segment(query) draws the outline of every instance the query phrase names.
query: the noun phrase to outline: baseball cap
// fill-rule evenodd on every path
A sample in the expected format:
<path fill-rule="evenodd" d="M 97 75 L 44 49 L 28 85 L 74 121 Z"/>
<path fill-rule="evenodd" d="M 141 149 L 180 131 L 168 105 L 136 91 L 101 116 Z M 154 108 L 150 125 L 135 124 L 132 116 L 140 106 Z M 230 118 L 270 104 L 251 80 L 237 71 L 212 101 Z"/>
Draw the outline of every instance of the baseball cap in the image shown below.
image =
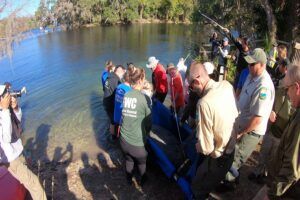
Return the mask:
<path fill-rule="evenodd" d="M 224 37 L 223 40 L 224 42 L 228 42 L 229 41 L 227 37 Z"/>
<path fill-rule="evenodd" d="M 0 96 L 3 94 L 6 88 L 6 85 L 0 85 Z"/>
<path fill-rule="evenodd" d="M 260 62 L 264 64 L 268 63 L 267 62 L 267 58 L 265 53 L 263 49 L 259 48 L 254 49 L 249 55 L 248 55 L 244 57 L 246 61 L 248 64 L 252 64 L 255 63 Z"/>

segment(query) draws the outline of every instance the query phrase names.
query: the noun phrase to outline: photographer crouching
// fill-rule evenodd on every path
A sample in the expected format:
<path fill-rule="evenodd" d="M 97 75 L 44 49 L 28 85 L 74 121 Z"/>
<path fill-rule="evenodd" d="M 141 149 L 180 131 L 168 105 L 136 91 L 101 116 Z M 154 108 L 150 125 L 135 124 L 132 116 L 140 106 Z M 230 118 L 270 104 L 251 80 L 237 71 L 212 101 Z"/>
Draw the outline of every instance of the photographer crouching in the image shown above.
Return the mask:
<path fill-rule="evenodd" d="M 22 114 L 21 108 L 18 105 L 17 99 L 13 96 L 11 96 L 8 89 L 6 85 L 0 85 L 0 124 L 0 165 L 7 167 L 8 171 L 18 180 L 21 182 L 30 193 L 33 199 L 34 200 L 46 200 L 47 198 L 44 190 L 41 185 L 37 176 L 27 168 L 25 159 L 22 154 L 23 148 L 22 142 L 20 138 L 20 134 L 17 127 L 16 126 L 20 125 Z"/>

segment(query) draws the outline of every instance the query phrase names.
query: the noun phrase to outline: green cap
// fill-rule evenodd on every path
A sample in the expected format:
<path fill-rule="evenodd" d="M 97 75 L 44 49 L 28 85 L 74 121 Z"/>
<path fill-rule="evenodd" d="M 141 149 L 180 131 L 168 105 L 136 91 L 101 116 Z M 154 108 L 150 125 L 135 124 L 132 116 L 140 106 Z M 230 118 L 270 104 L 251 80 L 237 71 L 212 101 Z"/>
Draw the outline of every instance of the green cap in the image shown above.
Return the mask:
<path fill-rule="evenodd" d="M 267 63 L 267 58 L 265 53 L 264 50 L 260 48 L 257 48 L 255 49 L 248 55 L 244 57 L 248 64 L 257 63 L 259 62 L 265 64 Z"/>

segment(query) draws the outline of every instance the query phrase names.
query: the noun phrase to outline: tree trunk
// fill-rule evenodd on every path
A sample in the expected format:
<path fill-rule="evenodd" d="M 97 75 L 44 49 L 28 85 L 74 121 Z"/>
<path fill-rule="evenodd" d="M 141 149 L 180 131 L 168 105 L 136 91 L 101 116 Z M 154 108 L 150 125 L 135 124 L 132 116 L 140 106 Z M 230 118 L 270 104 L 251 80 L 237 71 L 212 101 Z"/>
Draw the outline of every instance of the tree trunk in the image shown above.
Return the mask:
<path fill-rule="evenodd" d="M 140 20 L 144 19 L 143 18 L 144 5 L 142 3 L 140 6 Z"/>
<path fill-rule="evenodd" d="M 300 29 L 299 25 L 300 13 L 300 1 L 288 0 L 287 5 L 287 9 L 289 14 L 286 21 L 288 25 L 288 27 L 287 34 L 288 32 L 287 38 L 284 39 L 288 41 L 294 40 L 300 42 Z"/>
<path fill-rule="evenodd" d="M 266 13 L 267 17 L 268 30 L 268 34 L 270 39 L 270 43 L 273 44 L 276 40 L 277 28 L 277 24 L 275 16 L 273 12 L 273 10 L 269 2 L 269 0 L 261 0 L 262 7 L 263 7 Z"/>
<path fill-rule="evenodd" d="M 238 15 L 238 21 L 237 19 L 238 24 L 237 28 L 238 28 L 239 35 L 243 35 L 242 30 L 242 20 L 243 22 L 242 17 L 241 15 Z M 241 4 L 240 0 L 237 0 L 237 13 L 241 13 Z"/>

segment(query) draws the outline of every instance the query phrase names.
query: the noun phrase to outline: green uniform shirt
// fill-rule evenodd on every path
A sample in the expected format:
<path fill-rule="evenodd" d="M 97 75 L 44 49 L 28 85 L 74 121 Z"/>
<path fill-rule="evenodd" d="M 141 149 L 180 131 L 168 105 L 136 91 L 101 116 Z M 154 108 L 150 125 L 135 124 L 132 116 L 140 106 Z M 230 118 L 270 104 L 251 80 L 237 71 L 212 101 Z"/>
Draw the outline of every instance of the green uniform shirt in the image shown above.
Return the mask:
<path fill-rule="evenodd" d="M 121 133 L 121 137 L 128 143 L 135 146 L 144 146 L 146 135 L 151 129 L 151 101 L 149 97 L 143 94 L 137 90 L 132 90 L 125 94 L 123 101 L 122 120 Z"/>
<path fill-rule="evenodd" d="M 275 155 L 272 159 L 269 167 L 269 171 L 271 176 L 271 181 L 269 193 L 269 197 L 274 197 L 283 195 L 288 189 L 299 181 L 300 175 L 300 150 L 299 152 L 300 144 L 300 108 L 297 109 L 290 119 L 290 120 L 282 135 L 277 151 Z M 300 190 L 300 188 L 297 189 Z"/>
<path fill-rule="evenodd" d="M 290 116 L 291 116 L 292 112 L 291 104 L 287 96 L 286 95 L 285 89 L 280 87 L 276 89 L 275 93 L 275 97 L 273 110 L 276 114 L 277 115 L 276 120 L 275 122 L 271 124 L 270 129 L 271 133 L 276 137 L 280 139 L 283 132 L 285 127 L 286 127 Z"/>

